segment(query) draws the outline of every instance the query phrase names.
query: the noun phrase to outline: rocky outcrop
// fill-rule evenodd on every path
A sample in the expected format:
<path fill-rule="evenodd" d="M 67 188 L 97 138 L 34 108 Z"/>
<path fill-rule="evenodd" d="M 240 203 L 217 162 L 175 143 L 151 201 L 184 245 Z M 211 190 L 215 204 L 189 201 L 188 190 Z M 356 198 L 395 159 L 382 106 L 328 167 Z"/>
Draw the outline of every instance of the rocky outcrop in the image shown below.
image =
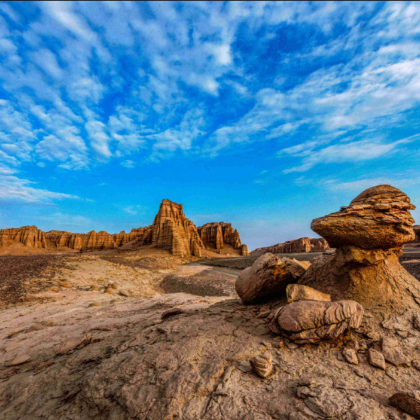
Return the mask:
<path fill-rule="evenodd" d="M 291 340 L 299 344 L 316 343 L 322 340 L 329 340 L 337 338 L 349 329 L 355 329 L 359 327 L 362 321 L 364 310 L 362 306 L 354 301 L 345 301 L 329 302 L 323 301 L 301 300 L 279 308 L 270 315 L 270 327 L 273 332 L 287 336 Z"/>
<path fill-rule="evenodd" d="M 277 244 L 272 246 L 255 249 L 255 250 L 251 252 L 251 256 L 256 256 L 261 255 L 265 253 L 271 253 L 275 254 L 282 253 L 296 253 L 319 252 L 323 252 L 329 249 L 328 243 L 325 239 L 321 238 L 314 238 L 304 237 L 302 238 Z"/>
<path fill-rule="evenodd" d="M 248 249 L 247 245 L 243 244 L 241 247 L 241 256 L 248 256 L 250 255 Z"/>
<path fill-rule="evenodd" d="M 264 254 L 251 266 L 242 271 L 238 277 L 235 284 L 236 291 L 243 302 L 248 304 L 262 301 L 277 297 L 285 291 L 287 285 L 291 283 L 295 283 L 299 277 L 303 275 L 310 263 L 287 258 L 281 258 L 272 254 Z"/>
<path fill-rule="evenodd" d="M 36 248 L 47 248 L 47 243 L 45 235 L 45 232 L 41 231 L 35 226 L 25 226 L 20 228 L 13 228 L 0 230 L 0 247 L 6 247 L 16 242 L 21 243 L 26 246 Z"/>
<path fill-rule="evenodd" d="M 129 242 L 134 240 L 147 242 L 147 236 L 150 235 L 150 228 L 145 228 L 133 229 L 128 235 L 124 231 L 117 234 L 110 234 L 104 231 L 98 232 L 92 231 L 86 234 L 76 234 L 64 231 L 53 230 L 48 232 L 44 232 L 40 230 L 35 226 L 26 226 L 19 228 L 5 229 L 0 231 L 0 247 L 6 247 L 16 243 L 21 243 L 26 246 L 34 248 L 38 248 L 51 249 L 65 247 L 76 250 L 87 251 L 92 251 L 117 248 Z"/>
<path fill-rule="evenodd" d="M 154 220 L 152 227 L 152 231 L 151 244 L 157 247 L 169 250 L 173 255 L 181 257 L 198 254 L 202 255 L 200 250 L 204 248 L 204 245 L 193 222 L 186 218 L 183 211 L 183 205 L 172 202 L 164 198 L 160 206 L 159 211 Z"/>
<path fill-rule="evenodd" d="M 236 249 L 241 249 L 242 245 L 241 240 L 239 234 L 237 230 L 233 228 L 231 223 L 217 222 L 209 223 L 204 225 L 197 228 L 200 237 L 206 247 L 218 249 L 222 249 L 225 245 L 229 245 Z"/>
<path fill-rule="evenodd" d="M 366 306 L 382 306 L 388 310 L 416 306 L 420 299 L 420 287 L 417 280 L 408 273 L 400 264 L 398 260 L 404 244 L 414 239 L 413 222 L 409 210 L 414 208 L 408 196 L 398 189 L 388 185 L 382 185 L 366 190 L 352 201 L 350 206 L 342 207 L 340 211 L 314 220 L 311 226 L 316 233 L 323 235 L 330 245 L 337 248 L 335 254 L 321 256 L 315 259 L 310 267 L 298 282 L 304 284 L 331 295 L 333 299 L 353 299 Z"/>

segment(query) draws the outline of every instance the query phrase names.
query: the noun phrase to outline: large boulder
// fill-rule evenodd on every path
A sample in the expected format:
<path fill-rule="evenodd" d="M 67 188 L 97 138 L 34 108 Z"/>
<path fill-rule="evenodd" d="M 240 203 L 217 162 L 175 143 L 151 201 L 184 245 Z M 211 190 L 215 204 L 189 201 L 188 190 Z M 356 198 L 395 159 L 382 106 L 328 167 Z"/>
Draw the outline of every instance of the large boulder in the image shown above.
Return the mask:
<path fill-rule="evenodd" d="M 341 207 L 341 211 L 313 220 L 311 225 L 312 229 L 327 240 L 331 247 L 339 247 L 347 245 L 353 245 L 364 249 L 391 248 L 399 247 L 415 239 L 413 228 L 414 220 L 411 216 L 409 210 L 415 209 L 408 196 L 400 190 L 389 185 L 380 185 L 368 189 L 354 199 L 349 206 Z"/>
<path fill-rule="evenodd" d="M 253 265 L 243 270 L 236 280 L 235 287 L 239 296 L 244 303 L 255 303 L 270 299 L 278 296 L 285 291 L 287 285 L 291 283 L 295 283 L 304 273 L 311 263 L 288 258 L 282 258 L 268 253 L 263 255 L 255 261 Z"/>
<path fill-rule="evenodd" d="M 362 306 L 358 303 L 350 300 L 333 302 L 304 300 L 291 303 L 274 311 L 270 316 L 270 328 L 274 333 L 282 334 L 298 344 L 315 343 L 325 340 L 329 340 L 337 338 L 349 329 L 355 329 L 359 327 L 362 321 L 364 310 Z"/>

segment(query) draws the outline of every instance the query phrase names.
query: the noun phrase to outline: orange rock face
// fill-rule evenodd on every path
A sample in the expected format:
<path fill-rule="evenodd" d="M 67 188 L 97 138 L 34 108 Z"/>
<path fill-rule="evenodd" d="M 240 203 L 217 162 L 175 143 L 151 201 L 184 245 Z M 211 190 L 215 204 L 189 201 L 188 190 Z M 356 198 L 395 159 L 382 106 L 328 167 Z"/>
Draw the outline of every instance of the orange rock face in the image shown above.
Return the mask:
<path fill-rule="evenodd" d="M 328 250 L 329 248 L 328 242 L 323 238 L 313 238 L 306 237 L 302 238 L 277 244 L 272 246 L 261 248 L 256 249 L 250 253 L 253 255 L 261 255 L 265 253 L 271 253 L 275 254 L 280 253 L 295 253 L 318 252 L 322 252 Z"/>
<path fill-rule="evenodd" d="M 152 227 L 152 231 L 151 244 L 159 248 L 163 248 L 169 250 L 173 255 L 182 257 L 192 255 L 201 256 L 201 251 L 204 247 L 203 243 L 193 222 L 186 218 L 183 209 L 183 205 L 172 202 L 164 198 L 160 206 L 159 211 L 154 220 Z"/>
<path fill-rule="evenodd" d="M 0 230 L 0 247 L 5 247 L 15 242 L 19 242 L 29 247 L 40 248 L 47 248 L 47 243 L 45 233 L 37 228 L 36 226 L 23 226 L 25 227 L 6 229 Z"/>
<path fill-rule="evenodd" d="M 209 223 L 202 226 L 198 227 L 198 232 L 203 243 L 208 246 L 217 249 L 222 249 L 225 244 L 230 245 L 236 249 L 241 249 L 242 245 L 241 240 L 239 234 L 237 230 L 233 228 L 231 223 L 217 222 Z"/>

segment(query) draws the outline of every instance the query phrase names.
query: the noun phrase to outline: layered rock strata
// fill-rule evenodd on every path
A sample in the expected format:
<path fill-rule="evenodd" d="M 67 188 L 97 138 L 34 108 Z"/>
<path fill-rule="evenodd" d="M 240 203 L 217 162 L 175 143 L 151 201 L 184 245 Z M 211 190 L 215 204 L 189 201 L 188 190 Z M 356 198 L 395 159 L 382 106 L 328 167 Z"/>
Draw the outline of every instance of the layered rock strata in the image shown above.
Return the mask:
<path fill-rule="evenodd" d="M 21 243 L 26 246 L 36 248 L 47 248 L 48 244 L 46 239 L 45 232 L 41 231 L 35 226 L 26 226 L 19 228 L 13 228 L 0 230 L 0 247 L 5 247 L 10 245 L 14 242 Z"/>
<path fill-rule="evenodd" d="M 204 225 L 197 228 L 199 235 L 205 246 L 217 249 L 222 249 L 225 245 L 229 245 L 236 249 L 241 249 L 242 243 L 239 234 L 237 230 L 233 228 L 231 223 L 217 222 L 209 223 Z"/>
<path fill-rule="evenodd" d="M 413 219 L 408 211 L 415 208 L 408 196 L 398 189 L 388 185 L 382 185 L 366 190 L 352 201 L 349 206 L 342 207 L 340 211 L 314 220 L 310 227 L 317 233 L 323 236 L 331 246 L 337 248 L 333 255 L 323 255 L 315 259 L 310 267 L 297 283 L 304 284 L 331 295 L 333 299 L 354 299 L 366 306 L 382 306 L 388 310 L 416 306 L 420 301 L 420 287 L 417 280 L 408 273 L 400 264 L 398 260 L 404 244 L 414 239 Z"/>
<path fill-rule="evenodd" d="M 173 255 L 182 257 L 192 255 L 201 256 L 201 249 L 204 249 L 204 245 L 193 222 L 186 218 L 183 209 L 183 205 L 172 202 L 170 200 L 164 199 L 161 203 L 159 211 L 154 220 L 152 228 L 151 244 L 157 247 L 169 250 Z"/>
<path fill-rule="evenodd" d="M 319 252 L 323 252 L 329 250 L 329 244 L 325 239 L 321 238 L 314 238 L 304 237 L 302 238 L 277 244 L 272 246 L 255 249 L 251 254 L 253 256 L 261 255 L 265 253 L 271 253 L 275 254 L 282 253 L 296 253 Z"/>
<path fill-rule="evenodd" d="M 235 289 L 242 301 L 247 304 L 259 302 L 277 297 L 285 291 L 287 285 L 296 282 L 298 278 L 302 276 L 311 263 L 287 258 L 280 258 L 272 254 L 264 254 L 254 262 L 252 266 L 247 268 L 241 272 L 235 283 Z"/>

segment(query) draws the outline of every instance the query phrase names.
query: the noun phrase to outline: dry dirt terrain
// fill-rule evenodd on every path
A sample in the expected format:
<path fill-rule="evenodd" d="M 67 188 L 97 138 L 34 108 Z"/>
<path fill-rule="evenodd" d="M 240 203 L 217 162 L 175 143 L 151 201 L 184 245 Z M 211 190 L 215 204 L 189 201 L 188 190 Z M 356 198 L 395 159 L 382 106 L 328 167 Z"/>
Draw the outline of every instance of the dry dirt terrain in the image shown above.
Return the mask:
<path fill-rule="evenodd" d="M 419 367 L 420 333 L 407 320 L 410 316 L 393 317 L 382 312 L 366 310 L 361 327 L 331 343 L 299 345 L 282 340 L 267 327 L 266 318 L 274 303 L 244 306 L 235 294 L 234 283 L 241 270 L 236 264 L 206 265 L 206 260 L 174 257 L 165 251 L 146 247 L 138 250 L 121 250 L 79 254 L 0 257 L 1 298 L 0 327 L 0 420 L 31 419 L 125 419 L 183 419 L 300 420 L 323 419 L 372 420 L 407 420 L 415 418 L 392 407 L 387 399 L 396 392 L 417 390 L 420 379 Z M 404 353 L 412 363 L 401 367 L 387 363 L 385 371 L 368 364 L 368 348 L 379 348 L 379 340 L 384 333 L 397 337 Z M 261 378 L 252 371 L 249 359 L 264 354 L 272 358 L 273 370 L 267 378 Z M 358 365 L 350 364 L 342 357 L 343 349 L 358 347 Z M 408 261 L 405 266 L 417 264 Z"/>

